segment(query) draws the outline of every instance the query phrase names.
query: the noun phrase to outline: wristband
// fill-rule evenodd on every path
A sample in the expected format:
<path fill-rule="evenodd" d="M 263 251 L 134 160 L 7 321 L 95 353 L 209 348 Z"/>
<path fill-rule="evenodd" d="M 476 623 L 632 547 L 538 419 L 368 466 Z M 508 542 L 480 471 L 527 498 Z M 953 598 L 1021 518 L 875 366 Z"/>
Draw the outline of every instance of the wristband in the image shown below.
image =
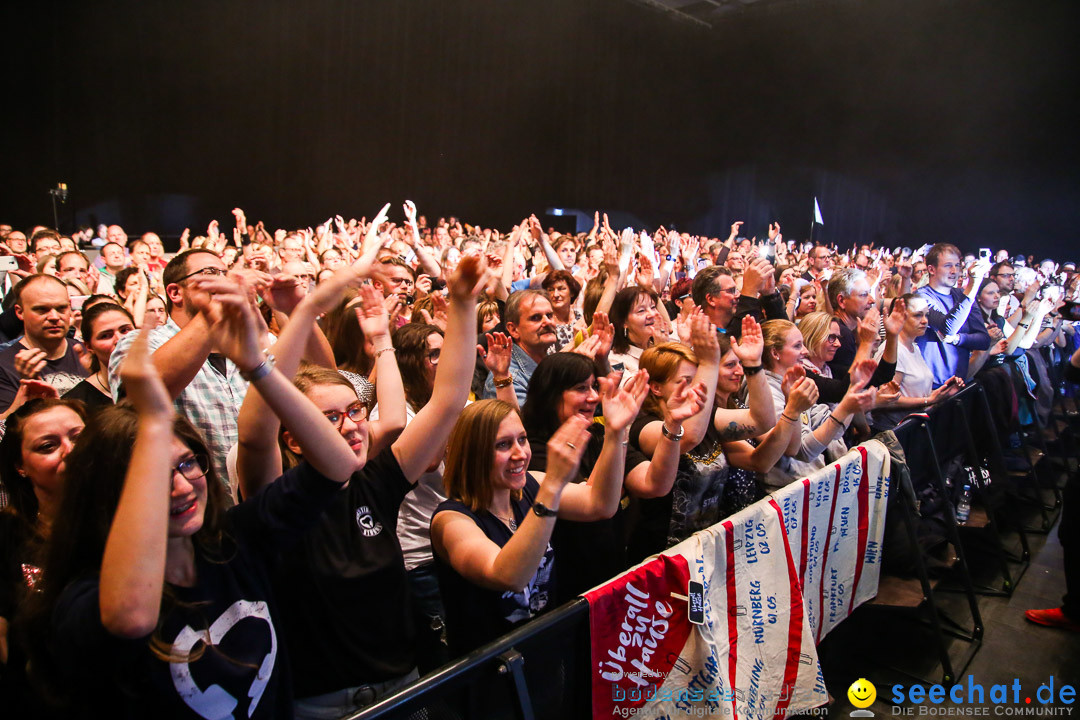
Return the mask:
<path fill-rule="evenodd" d="M 273 355 L 268 353 L 263 361 L 249 372 L 239 370 L 241 378 L 249 383 L 253 383 L 267 376 L 273 371 L 275 363 L 275 359 Z"/>
<path fill-rule="evenodd" d="M 748 377 L 755 375 L 763 370 L 763 364 L 757 364 L 759 365 L 751 366 L 743 365 L 744 375 Z"/>
<path fill-rule="evenodd" d="M 375 358 L 377 359 L 384 353 L 388 352 L 395 353 L 396 351 L 394 347 L 390 346 L 390 347 L 383 348 L 375 352 Z"/>
<path fill-rule="evenodd" d="M 665 424 L 663 422 L 661 425 L 661 429 L 663 436 L 671 440 L 676 441 L 681 440 L 684 435 L 685 429 L 681 427 L 677 434 L 671 432 L 667 429 Z"/>
<path fill-rule="evenodd" d="M 792 418 L 788 416 L 784 413 L 782 411 L 781 416 L 781 418 L 785 419 L 792 423 L 794 423 L 798 422 L 798 418 Z"/>
<path fill-rule="evenodd" d="M 840 421 L 831 413 L 827 416 L 828 419 L 833 421 L 834 422 L 842 428 L 844 428 L 844 424 Z"/>
<path fill-rule="evenodd" d="M 496 389 L 499 389 L 507 387 L 511 385 L 513 381 L 513 377 L 509 375 L 503 378 L 493 378 L 493 384 Z"/>

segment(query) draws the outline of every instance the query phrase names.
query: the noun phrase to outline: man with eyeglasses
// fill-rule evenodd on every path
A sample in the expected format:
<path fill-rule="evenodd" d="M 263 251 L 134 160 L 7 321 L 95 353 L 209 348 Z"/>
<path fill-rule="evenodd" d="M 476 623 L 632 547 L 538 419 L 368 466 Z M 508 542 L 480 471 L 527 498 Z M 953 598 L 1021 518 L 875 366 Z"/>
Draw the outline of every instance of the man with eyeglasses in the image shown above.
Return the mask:
<path fill-rule="evenodd" d="M 971 312 L 982 281 L 990 270 L 989 261 L 978 261 L 970 271 L 966 286 L 962 289 L 957 287 L 962 267 L 960 250 L 955 246 L 944 242 L 933 245 L 926 256 L 929 284 L 918 291 L 918 295 L 927 299 L 929 325 L 924 335 L 917 340 L 924 359 L 934 373 L 934 388 L 941 386 L 953 376 L 966 380 L 971 351 L 989 349 L 992 340 L 978 312 Z"/>
<path fill-rule="evenodd" d="M 1000 261 L 992 267 L 988 277 L 998 285 L 1001 296 L 1001 304 L 998 309 L 1002 316 L 1009 319 L 1020 306 L 1019 298 L 1014 295 L 1016 272 L 1012 264 L 1007 261 Z"/>
<path fill-rule="evenodd" d="M 874 303 L 869 284 L 865 272 L 857 268 L 843 268 L 833 274 L 827 285 L 827 295 L 840 329 L 841 343 L 833 358 L 828 364 L 834 376 L 846 376 L 856 356 L 858 348 L 857 331 L 859 321 L 863 319 Z"/>
<path fill-rule="evenodd" d="M 809 267 L 806 272 L 802 274 L 802 279 L 812 282 L 816 280 L 824 282 L 828 280 L 831 274 L 829 268 L 830 263 L 829 260 L 831 254 L 828 248 L 822 245 L 816 245 L 810 250 L 809 257 Z"/>
<path fill-rule="evenodd" d="M 694 302 L 718 329 L 738 337 L 741 333 L 742 318 L 750 313 L 760 322 L 764 319 L 787 319 L 783 298 L 775 289 L 775 278 L 772 266 L 765 260 L 754 260 L 743 275 L 743 286 L 740 293 L 731 270 L 725 267 L 713 266 L 705 268 L 697 274 L 691 287 L 691 294 Z"/>
<path fill-rule="evenodd" d="M 212 250 L 194 249 L 177 255 L 167 264 L 163 273 L 168 321 L 150 332 L 149 345 L 156 366 L 175 403 L 177 411 L 191 421 L 207 441 L 211 462 L 221 478 L 228 482 L 226 459 L 229 450 L 237 441 L 237 419 L 248 385 L 235 365 L 213 347 L 206 318 L 195 308 L 194 278 L 226 275 L 224 262 Z M 110 383 L 114 398 L 119 399 L 122 393 L 119 369 L 137 333 L 130 333 L 119 342 L 110 359 Z"/>

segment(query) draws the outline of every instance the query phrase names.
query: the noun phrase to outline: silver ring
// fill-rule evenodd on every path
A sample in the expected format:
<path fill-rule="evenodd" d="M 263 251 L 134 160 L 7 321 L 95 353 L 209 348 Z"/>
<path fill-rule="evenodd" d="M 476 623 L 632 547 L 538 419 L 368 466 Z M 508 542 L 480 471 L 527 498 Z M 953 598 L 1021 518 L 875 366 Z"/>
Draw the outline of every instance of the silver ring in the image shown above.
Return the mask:
<path fill-rule="evenodd" d="M 576 449 L 576 445 L 573 443 L 568 441 L 567 443 L 566 441 L 566 445 L 572 449 Z"/>

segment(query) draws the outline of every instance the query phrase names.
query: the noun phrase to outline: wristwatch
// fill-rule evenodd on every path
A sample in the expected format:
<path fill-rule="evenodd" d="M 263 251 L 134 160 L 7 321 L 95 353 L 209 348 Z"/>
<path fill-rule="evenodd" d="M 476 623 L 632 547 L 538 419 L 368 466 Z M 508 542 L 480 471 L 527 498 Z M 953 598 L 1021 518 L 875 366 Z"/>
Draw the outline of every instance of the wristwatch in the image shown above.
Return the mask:
<path fill-rule="evenodd" d="M 752 376 L 763 370 L 763 364 L 753 366 L 749 366 L 743 365 L 744 375 L 748 377 Z"/>
<path fill-rule="evenodd" d="M 496 389 L 499 389 L 507 387 L 511 385 L 513 381 L 513 377 L 509 375 L 503 378 L 493 378 L 493 384 Z"/>
<path fill-rule="evenodd" d="M 249 372 L 239 370 L 241 378 L 250 383 L 255 382 L 267 376 L 273 371 L 275 364 L 275 359 L 274 355 L 267 353 L 264 361 Z"/>
<path fill-rule="evenodd" d="M 549 508 L 537 500 L 532 506 L 532 512 L 539 517 L 557 517 L 557 511 Z"/>

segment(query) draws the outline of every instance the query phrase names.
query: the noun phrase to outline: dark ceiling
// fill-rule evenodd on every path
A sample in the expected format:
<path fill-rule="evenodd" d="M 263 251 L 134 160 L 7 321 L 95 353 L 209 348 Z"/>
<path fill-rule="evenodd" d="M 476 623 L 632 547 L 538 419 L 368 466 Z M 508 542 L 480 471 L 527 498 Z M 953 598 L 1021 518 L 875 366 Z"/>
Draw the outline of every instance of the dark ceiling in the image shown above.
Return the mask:
<path fill-rule="evenodd" d="M 733 219 L 745 219 L 756 232 L 776 218 L 791 228 L 806 228 L 813 196 L 821 198 L 826 237 L 836 241 L 948 239 L 966 245 L 1015 243 L 1059 253 L 1080 221 L 1077 36 L 1080 4 L 1069 0 L 747 0 L 683 3 L 679 0 L 551 0 L 541 3 L 482 0 L 359 3 L 348 0 L 193 0 L 181 4 L 103 0 L 93 3 L 4 3 L 0 15 L 6 34 L 0 122 L 0 221 L 26 226 L 52 217 L 46 189 L 61 179 L 72 187 L 68 213 L 171 233 L 227 215 L 236 203 L 269 223 L 306 226 L 337 212 L 368 216 L 386 200 L 413 199 L 430 214 L 452 214 L 502 226 L 543 207 L 611 208 L 633 212 L 645 220 L 719 235 Z"/>

